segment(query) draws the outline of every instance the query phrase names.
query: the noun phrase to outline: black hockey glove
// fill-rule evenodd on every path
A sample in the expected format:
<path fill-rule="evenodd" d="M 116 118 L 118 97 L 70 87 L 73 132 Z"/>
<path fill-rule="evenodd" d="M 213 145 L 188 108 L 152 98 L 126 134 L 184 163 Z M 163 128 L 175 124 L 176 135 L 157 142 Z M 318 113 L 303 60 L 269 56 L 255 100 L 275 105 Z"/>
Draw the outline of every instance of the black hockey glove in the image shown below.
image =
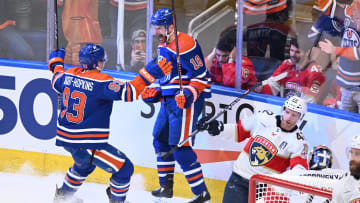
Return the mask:
<path fill-rule="evenodd" d="M 211 123 L 205 123 L 211 118 L 209 117 L 203 117 L 203 118 L 199 120 L 200 121 L 196 124 L 196 128 L 200 131 L 207 130 L 210 135 L 212 136 L 216 136 L 220 134 L 224 129 L 224 125 L 222 121 L 218 121 L 216 120 L 209 122 Z"/>
<path fill-rule="evenodd" d="M 206 123 L 210 118 L 211 117 L 205 116 L 201 118 L 196 124 L 196 129 L 200 131 L 203 131 L 208 129 L 209 125 L 210 124 Z"/>

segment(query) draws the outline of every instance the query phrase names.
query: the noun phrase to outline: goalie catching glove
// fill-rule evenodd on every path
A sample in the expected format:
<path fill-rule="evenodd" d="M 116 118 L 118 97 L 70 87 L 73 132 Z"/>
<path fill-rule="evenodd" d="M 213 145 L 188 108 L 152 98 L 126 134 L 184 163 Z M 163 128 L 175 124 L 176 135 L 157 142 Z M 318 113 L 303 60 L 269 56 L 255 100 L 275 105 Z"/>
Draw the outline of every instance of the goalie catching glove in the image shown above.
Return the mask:
<path fill-rule="evenodd" d="M 65 50 L 63 47 L 59 47 L 61 48 L 51 51 L 49 58 L 48 69 L 52 72 L 54 72 L 55 67 L 58 65 L 62 66 L 63 68 L 64 64 Z"/>
<path fill-rule="evenodd" d="M 223 122 L 215 120 L 211 121 L 212 122 L 207 123 L 209 119 L 211 118 L 206 116 L 202 118 L 197 122 L 196 127 L 197 130 L 202 131 L 207 130 L 210 135 L 212 136 L 216 136 L 220 134 L 224 129 L 224 125 Z"/>
<path fill-rule="evenodd" d="M 161 91 L 160 87 L 153 87 L 151 88 L 145 88 L 143 92 L 142 93 L 142 98 L 144 102 L 149 103 L 155 103 L 161 101 Z"/>

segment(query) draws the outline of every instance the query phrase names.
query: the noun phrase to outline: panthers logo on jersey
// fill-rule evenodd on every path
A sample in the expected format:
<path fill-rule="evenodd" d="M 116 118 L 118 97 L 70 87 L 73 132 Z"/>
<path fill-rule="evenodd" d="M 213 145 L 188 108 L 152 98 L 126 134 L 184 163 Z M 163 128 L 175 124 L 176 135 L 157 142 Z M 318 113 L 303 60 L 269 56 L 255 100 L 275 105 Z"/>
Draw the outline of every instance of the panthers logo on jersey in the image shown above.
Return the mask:
<path fill-rule="evenodd" d="M 274 158 L 278 151 L 276 147 L 270 141 L 265 138 L 257 135 L 251 144 L 249 151 L 250 152 L 249 156 L 251 166 L 261 166 L 266 164 L 271 160 Z"/>

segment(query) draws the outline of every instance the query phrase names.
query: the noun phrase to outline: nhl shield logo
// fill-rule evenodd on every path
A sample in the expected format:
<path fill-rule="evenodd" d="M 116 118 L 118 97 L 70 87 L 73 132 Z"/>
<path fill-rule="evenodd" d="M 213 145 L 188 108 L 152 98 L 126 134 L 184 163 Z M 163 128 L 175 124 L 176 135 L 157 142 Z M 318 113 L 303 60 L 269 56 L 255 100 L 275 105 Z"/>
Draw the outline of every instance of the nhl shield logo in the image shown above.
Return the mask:
<path fill-rule="evenodd" d="M 253 166 L 261 166 L 267 164 L 270 160 L 274 158 L 277 153 L 277 149 L 270 141 L 263 137 L 258 136 L 257 135 L 251 144 L 249 151 L 249 155 L 250 163 Z"/>

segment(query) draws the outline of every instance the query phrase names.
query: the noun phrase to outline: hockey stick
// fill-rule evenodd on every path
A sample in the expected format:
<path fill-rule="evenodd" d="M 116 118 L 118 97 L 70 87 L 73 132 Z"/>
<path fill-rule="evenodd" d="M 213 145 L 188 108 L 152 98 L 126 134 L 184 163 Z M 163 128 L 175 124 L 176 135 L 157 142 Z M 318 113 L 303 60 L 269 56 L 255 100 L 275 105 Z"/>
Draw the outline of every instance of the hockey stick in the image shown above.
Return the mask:
<path fill-rule="evenodd" d="M 274 77 L 270 77 L 269 79 L 262 81 L 258 83 L 254 86 L 249 89 L 244 93 L 238 97 L 232 102 L 228 105 L 220 112 L 217 114 L 212 118 L 205 122 L 205 124 L 208 124 L 215 120 L 227 111 L 229 110 L 237 103 L 243 98 L 258 87 L 261 86 L 263 86 L 270 83 L 271 82 L 275 82 L 280 80 L 286 77 L 287 76 L 287 72 L 284 72 Z M 189 140 L 201 131 L 197 129 L 191 133 L 188 137 L 181 142 L 179 143 L 175 146 L 168 152 L 161 157 L 162 159 L 166 159 L 167 158 L 175 151 L 181 147 Z"/>
<path fill-rule="evenodd" d="M 177 64 L 179 80 L 180 91 L 180 95 L 183 95 L 183 88 L 182 77 L 182 73 L 180 61 L 179 47 L 178 43 L 177 28 L 176 20 L 175 5 L 174 0 L 172 0 L 172 8 L 173 16 L 172 14 L 174 27 L 175 37 L 176 55 Z"/>
<path fill-rule="evenodd" d="M 58 10 L 57 4 L 57 0 L 54 0 L 54 7 L 55 13 L 54 11 L 55 17 L 54 15 L 55 19 L 55 30 L 56 46 L 56 51 L 59 47 L 59 43 L 58 28 L 58 14 L 57 10 Z"/>

